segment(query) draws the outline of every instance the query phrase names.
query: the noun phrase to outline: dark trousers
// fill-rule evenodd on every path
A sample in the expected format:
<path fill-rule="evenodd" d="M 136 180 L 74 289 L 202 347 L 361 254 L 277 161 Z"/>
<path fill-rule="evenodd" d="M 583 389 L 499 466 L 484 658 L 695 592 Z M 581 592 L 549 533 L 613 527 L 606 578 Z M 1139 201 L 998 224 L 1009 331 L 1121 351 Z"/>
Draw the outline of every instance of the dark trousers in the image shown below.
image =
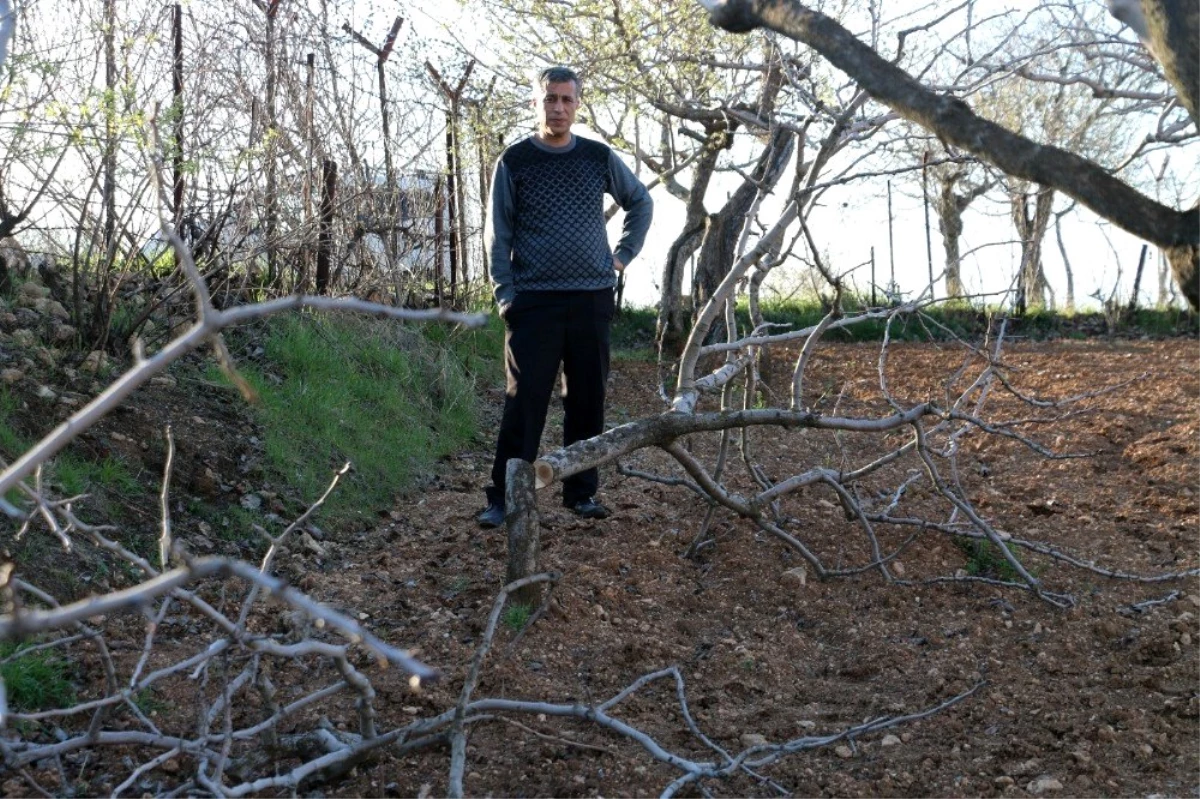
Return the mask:
<path fill-rule="evenodd" d="M 559 364 L 563 366 L 564 446 L 596 436 L 604 430 L 605 398 L 610 359 L 610 331 L 615 302 L 611 289 L 593 291 L 553 292 L 520 292 L 504 314 L 507 392 L 491 476 L 492 485 L 485 489 L 490 503 L 504 504 L 507 460 L 517 457 L 531 462 L 536 459 Z M 598 470 L 592 469 L 564 479 L 562 493 L 564 506 L 592 497 L 598 488 Z"/>

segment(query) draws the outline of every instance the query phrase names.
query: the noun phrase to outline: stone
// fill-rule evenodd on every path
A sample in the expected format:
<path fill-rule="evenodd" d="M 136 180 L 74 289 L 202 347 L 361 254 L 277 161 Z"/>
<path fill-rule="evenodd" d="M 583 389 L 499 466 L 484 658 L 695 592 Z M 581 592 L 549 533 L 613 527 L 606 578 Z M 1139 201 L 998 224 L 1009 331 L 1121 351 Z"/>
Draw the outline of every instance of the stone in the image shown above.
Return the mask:
<path fill-rule="evenodd" d="M 77 329 L 70 325 L 64 324 L 56 326 L 53 330 L 51 338 L 54 343 L 63 344 L 73 341 L 76 337 L 78 333 Z"/>
<path fill-rule="evenodd" d="M 1062 791 L 1064 787 L 1060 781 L 1048 775 L 1044 775 L 1024 786 L 1026 791 L 1033 795 L 1043 795 L 1047 793 L 1058 792 Z"/>
<path fill-rule="evenodd" d="M 906 568 L 901 561 L 893 561 L 890 566 L 894 574 L 898 577 L 903 578 L 906 573 Z"/>
<path fill-rule="evenodd" d="M 314 539 L 309 533 L 306 532 L 300 535 L 300 543 L 307 549 L 319 557 L 327 557 L 328 553 L 326 548 Z"/>
<path fill-rule="evenodd" d="M 850 746 L 845 745 L 841 745 L 835 748 L 835 753 L 839 758 L 846 759 L 852 758 L 854 753 Z"/>
<path fill-rule="evenodd" d="M 801 566 L 797 566 L 782 573 L 780 580 L 782 584 L 797 588 L 806 586 L 807 582 L 807 572 L 805 568 Z"/>
<path fill-rule="evenodd" d="M 32 327 L 41 323 L 41 316 L 30 308 L 18 307 L 12 310 L 18 327 Z"/>
<path fill-rule="evenodd" d="M 881 742 L 881 747 L 893 747 L 901 744 L 901 739 L 897 736 L 893 734 L 889 734 L 884 737 Z"/>
<path fill-rule="evenodd" d="M 239 503 L 242 507 L 248 510 L 258 510 L 262 504 L 262 500 L 260 496 L 252 493 L 249 493 L 244 495 L 240 498 Z"/>
<path fill-rule="evenodd" d="M 998 788 L 1003 789 L 1011 786 L 1015 784 L 1015 780 L 1011 777 L 1006 775 L 996 777 L 993 781 L 993 785 Z"/>
<path fill-rule="evenodd" d="M 760 734 L 747 733 L 740 736 L 740 741 L 744 747 L 764 746 L 768 744 L 768 741 L 766 737 Z"/>
<path fill-rule="evenodd" d="M 37 391 L 37 397 L 40 399 L 51 402 L 57 400 L 58 395 L 53 390 L 47 386 L 41 385 Z"/>
<path fill-rule="evenodd" d="M 70 319 L 70 313 L 59 301 L 51 300 L 47 302 L 44 312 L 56 319 L 64 321 Z"/>
<path fill-rule="evenodd" d="M 24 374 L 20 369 L 12 368 L 8 368 L 0 371 L 0 381 L 6 384 L 11 385 L 18 382 L 24 378 Z"/>
<path fill-rule="evenodd" d="M 177 381 L 173 376 L 165 374 L 161 374 L 154 377 L 150 381 L 152 385 L 167 387 L 174 387 L 177 385 Z"/>
<path fill-rule="evenodd" d="M 12 335 L 14 343 L 19 346 L 31 348 L 37 345 L 37 336 L 33 331 L 27 328 L 22 328 L 14 331 Z"/>
<path fill-rule="evenodd" d="M 108 366 L 108 357 L 107 353 L 101 350 L 92 350 L 85 358 L 80 367 L 81 370 L 87 373 L 96 374 Z"/>
<path fill-rule="evenodd" d="M 17 290 L 18 298 L 25 297 L 35 299 L 48 297 L 50 294 L 50 289 L 33 281 L 29 281 L 22 284 Z"/>

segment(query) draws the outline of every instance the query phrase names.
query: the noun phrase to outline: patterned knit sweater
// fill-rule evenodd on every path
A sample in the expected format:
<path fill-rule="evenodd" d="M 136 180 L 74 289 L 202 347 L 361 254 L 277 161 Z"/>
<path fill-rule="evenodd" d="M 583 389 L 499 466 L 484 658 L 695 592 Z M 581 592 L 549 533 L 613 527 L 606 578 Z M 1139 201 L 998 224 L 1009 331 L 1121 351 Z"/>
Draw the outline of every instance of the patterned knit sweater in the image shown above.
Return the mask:
<path fill-rule="evenodd" d="M 570 145 L 554 148 L 531 136 L 507 148 L 496 163 L 488 212 L 487 241 L 490 274 L 498 303 L 505 308 L 520 291 L 553 291 L 598 290 L 615 286 L 614 255 L 627 265 L 640 251 L 651 221 L 653 204 L 647 190 L 606 144 L 573 136 Z M 609 245 L 604 214 L 604 194 L 611 195 L 625 211 L 622 235 L 614 251 Z"/>

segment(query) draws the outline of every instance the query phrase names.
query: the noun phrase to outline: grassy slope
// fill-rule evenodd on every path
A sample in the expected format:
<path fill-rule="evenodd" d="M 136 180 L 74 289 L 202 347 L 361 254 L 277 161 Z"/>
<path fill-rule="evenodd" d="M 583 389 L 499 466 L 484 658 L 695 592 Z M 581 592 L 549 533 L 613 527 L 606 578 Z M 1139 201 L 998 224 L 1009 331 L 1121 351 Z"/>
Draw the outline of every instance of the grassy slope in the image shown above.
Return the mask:
<path fill-rule="evenodd" d="M 500 356 L 498 327 L 473 332 L 436 325 L 416 327 L 346 315 L 307 315 L 274 319 L 267 330 L 262 364 L 246 374 L 263 399 L 258 411 L 264 425 L 267 469 L 294 494 L 315 499 L 324 491 L 334 473 L 348 460 L 353 469 L 330 498 L 323 515 L 328 524 L 350 524 L 392 507 L 396 498 L 419 486 L 432 472 L 437 459 L 462 448 L 478 431 L 476 379 L 493 368 Z"/>

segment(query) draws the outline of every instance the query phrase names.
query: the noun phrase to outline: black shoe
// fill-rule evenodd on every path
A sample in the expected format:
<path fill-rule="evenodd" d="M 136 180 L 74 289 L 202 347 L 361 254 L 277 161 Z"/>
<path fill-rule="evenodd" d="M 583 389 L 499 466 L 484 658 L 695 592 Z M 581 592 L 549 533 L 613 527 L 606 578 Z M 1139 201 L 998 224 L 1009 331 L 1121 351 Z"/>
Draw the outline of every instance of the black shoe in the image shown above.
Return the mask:
<path fill-rule="evenodd" d="M 489 503 L 487 507 L 477 516 L 477 522 L 480 527 L 488 529 L 496 528 L 502 526 L 505 522 L 505 507 L 496 503 Z"/>
<path fill-rule="evenodd" d="M 599 520 L 607 518 L 610 514 L 609 509 L 592 498 L 588 498 L 574 503 L 568 506 L 573 513 L 582 518 Z"/>

